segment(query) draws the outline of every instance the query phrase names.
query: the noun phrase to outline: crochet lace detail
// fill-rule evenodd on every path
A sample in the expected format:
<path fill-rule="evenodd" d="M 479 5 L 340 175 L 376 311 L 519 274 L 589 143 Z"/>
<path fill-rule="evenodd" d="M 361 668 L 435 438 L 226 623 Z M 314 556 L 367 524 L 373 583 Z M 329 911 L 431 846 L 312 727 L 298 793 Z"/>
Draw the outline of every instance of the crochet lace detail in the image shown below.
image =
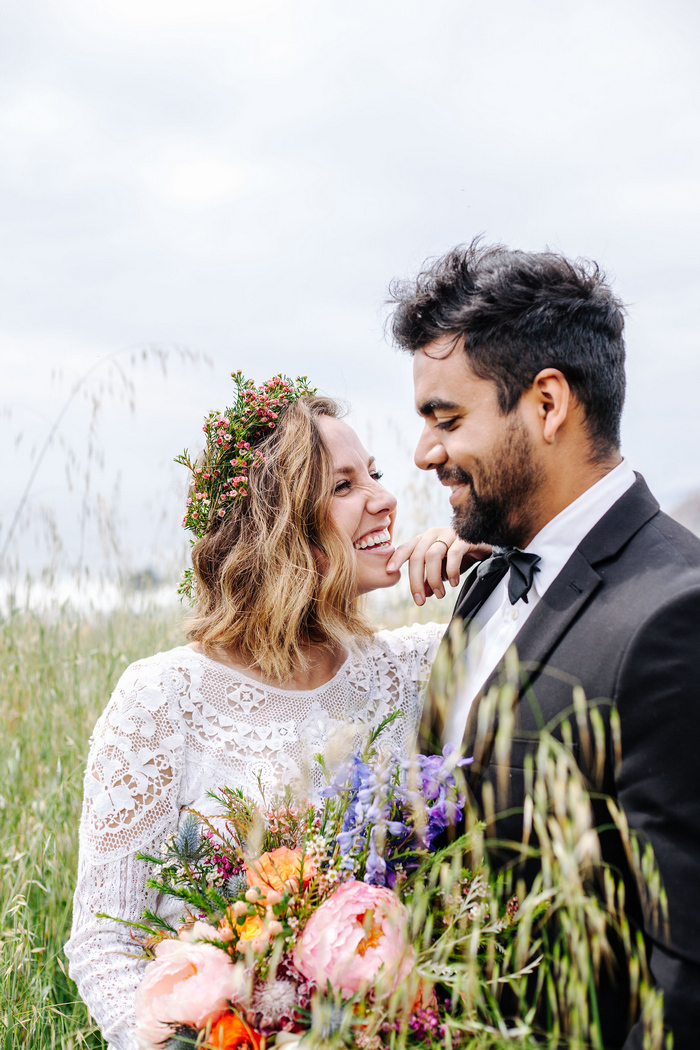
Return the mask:
<path fill-rule="evenodd" d="M 351 654 L 331 681 L 312 691 L 288 691 L 267 686 L 183 646 L 134 663 L 123 674 L 94 731 L 86 770 L 78 873 L 71 938 L 66 946 L 71 976 L 112 1049 L 135 1050 L 133 1000 L 145 963 L 125 926 L 95 917 L 96 912 L 139 920 L 145 907 L 176 923 L 180 916 L 178 905 L 144 886 L 152 866 L 135 858 L 135 852 L 155 853 L 188 808 L 212 814 L 217 810 L 207 793 L 227 785 L 258 798 L 261 784 L 267 797 L 287 785 L 312 797 L 324 779 L 314 756 L 321 751 L 331 764 L 362 742 L 368 731 L 396 710 L 402 715 L 381 734 L 382 746 L 406 755 L 415 739 L 428 674 L 445 626 L 432 624 L 379 632 L 359 654 Z"/>

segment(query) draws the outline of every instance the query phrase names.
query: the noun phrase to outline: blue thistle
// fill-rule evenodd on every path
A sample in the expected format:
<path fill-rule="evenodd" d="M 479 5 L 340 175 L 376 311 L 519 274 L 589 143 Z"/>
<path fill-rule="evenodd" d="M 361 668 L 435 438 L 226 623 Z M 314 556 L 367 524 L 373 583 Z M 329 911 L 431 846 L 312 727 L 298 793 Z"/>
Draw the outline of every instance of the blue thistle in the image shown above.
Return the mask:
<path fill-rule="evenodd" d="M 186 1025 L 177 1027 L 174 1035 L 169 1038 L 163 1045 L 164 1050 L 193 1050 L 197 1043 L 198 1033 L 196 1029 Z"/>
<path fill-rule="evenodd" d="M 196 855 L 200 842 L 200 835 L 197 815 L 193 813 L 188 813 L 177 833 L 174 842 L 174 849 L 181 858 L 190 857 Z"/>
<path fill-rule="evenodd" d="M 237 898 L 243 895 L 249 887 L 246 877 L 241 874 L 235 874 L 230 877 L 226 883 L 224 890 L 225 895 L 232 898 Z"/>
<path fill-rule="evenodd" d="M 317 1019 L 315 1027 L 315 1032 L 320 1039 L 327 1040 L 342 1033 L 344 1028 L 347 1028 L 348 1015 L 345 1008 L 336 1003 L 327 1003 L 322 1011 L 321 1016 Z"/>

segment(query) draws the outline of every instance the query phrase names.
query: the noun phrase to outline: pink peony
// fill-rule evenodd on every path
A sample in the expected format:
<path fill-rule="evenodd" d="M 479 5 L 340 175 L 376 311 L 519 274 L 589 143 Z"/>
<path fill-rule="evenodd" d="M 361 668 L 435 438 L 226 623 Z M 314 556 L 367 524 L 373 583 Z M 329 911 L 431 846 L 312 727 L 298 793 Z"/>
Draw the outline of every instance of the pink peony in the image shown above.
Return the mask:
<path fill-rule="evenodd" d="M 334 989 L 350 996 L 368 986 L 380 983 L 382 992 L 391 993 L 413 968 L 413 950 L 408 941 L 408 916 L 405 907 L 391 890 L 351 880 L 340 885 L 312 915 L 305 927 L 295 949 L 294 961 L 297 968 L 306 978 L 324 986 L 329 979 Z"/>
<path fill-rule="evenodd" d="M 227 1009 L 229 1002 L 234 1002 L 244 995 L 246 983 L 242 967 L 234 965 L 226 952 L 208 943 L 197 943 L 190 940 L 193 930 L 186 931 L 181 938 L 162 940 L 155 949 L 156 958 L 146 966 L 143 978 L 136 994 L 135 1006 L 137 1022 L 136 1036 L 140 1050 L 151 1050 L 162 1045 L 174 1024 L 187 1024 L 199 1029 L 205 1026 L 209 1020 L 216 1021 Z M 219 936 L 215 929 L 206 927 L 212 936 Z"/>

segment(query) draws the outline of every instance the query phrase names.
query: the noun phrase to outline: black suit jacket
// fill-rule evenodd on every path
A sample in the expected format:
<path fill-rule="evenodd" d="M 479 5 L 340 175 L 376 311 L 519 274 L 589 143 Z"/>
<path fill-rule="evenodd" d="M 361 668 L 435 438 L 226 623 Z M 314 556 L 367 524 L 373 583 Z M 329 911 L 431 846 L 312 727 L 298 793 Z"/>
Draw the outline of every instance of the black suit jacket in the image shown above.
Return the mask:
<path fill-rule="evenodd" d="M 523 689 L 515 702 L 513 746 L 507 775 L 510 804 L 517 810 L 524 800 L 523 754 L 530 749 L 541 726 L 555 726 L 572 708 L 572 686 L 580 683 L 589 703 L 599 706 L 611 751 L 610 710 L 614 705 L 620 718 L 621 762 L 608 753 L 601 788 L 623 805 L 630 826 L 653 846 L 668 897 L 670 936 L 645 926 L 651 973 L 664 992 L 666 1025 L 674 1032 L 674 1050 L 696 1050 L 700 1045 L 700 540 L 662 512 L 640 476 L 591 531 L 538 603 L 515 640 L 518 656 L 526 671 L 536 702 Z M 478 737 L 478 696 L 470 711 L 464 742 L 466 753 L 478 755 L 470 780 L 478 805 L 485 779 L 501 785 L 493 751 Z M 640 1026 L 629 1027 L 627 1003 L 615 994 L 601 1004 L 606 1047 L 642 1050 Z M 511 812 L 495 828 L 498 837 L 519 841 L 523 833 L 520 815 Z M 603 841 L 604 858 L 619 867 L 625 863 L 623 852 L 609 834 Z M 457 602 L 456 614 L 467 601 L 474 581 L 469 578 Z M 581 753 L 576 721 L 571 718 L 574 754 Z M 501 672 L 502 664 L 485 684 L 482 698 Z M 435 711 L 428 710 L 424 725 L 435 724 Z"/>

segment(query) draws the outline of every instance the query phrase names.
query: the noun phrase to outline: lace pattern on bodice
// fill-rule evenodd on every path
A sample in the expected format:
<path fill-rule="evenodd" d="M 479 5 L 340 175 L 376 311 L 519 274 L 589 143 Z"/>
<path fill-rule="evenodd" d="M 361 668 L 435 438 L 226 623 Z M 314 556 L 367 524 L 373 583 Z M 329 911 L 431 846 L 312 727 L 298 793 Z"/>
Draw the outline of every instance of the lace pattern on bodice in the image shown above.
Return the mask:
<path fill-rule="evenodd" d="M 184 646 L 132 664 L 124 673 L 93 734 L 85 779 L 85 796 L 80 831 L 80 856 L 72 935 L 66 947 L 71 975 L 112 1048 L 134 1050 L 133 998 L 144 964 L 137 957 L 127 928 L 95 917 L 95 911 L 138 920 L 146 906 L 175 921 L 180 917 L 177 905 L 144 886 L 151 866 L 134 858 L 135 852 L 156 852 L 164 837 L 176 829 L 181 813 L 189 807 L 211 814 L 217 810 L 207 793 L 227 785 L 258 798 L 261 785 L 267 797 L 285 786 L 313 797 L 322 783 L 322 770 L 313 757 L 321 751 L 331 765 L 361 743 L 369 730 L 397 710 L 401 715 L 381 734 L 382 747 L 406 755 L 415 739 L 427 677 L 445 626 L 431 624 L 380 632 L 360 653 L 351 654 L 331 681 L 312 691 L 288 691 L 267 686 Z"/>

